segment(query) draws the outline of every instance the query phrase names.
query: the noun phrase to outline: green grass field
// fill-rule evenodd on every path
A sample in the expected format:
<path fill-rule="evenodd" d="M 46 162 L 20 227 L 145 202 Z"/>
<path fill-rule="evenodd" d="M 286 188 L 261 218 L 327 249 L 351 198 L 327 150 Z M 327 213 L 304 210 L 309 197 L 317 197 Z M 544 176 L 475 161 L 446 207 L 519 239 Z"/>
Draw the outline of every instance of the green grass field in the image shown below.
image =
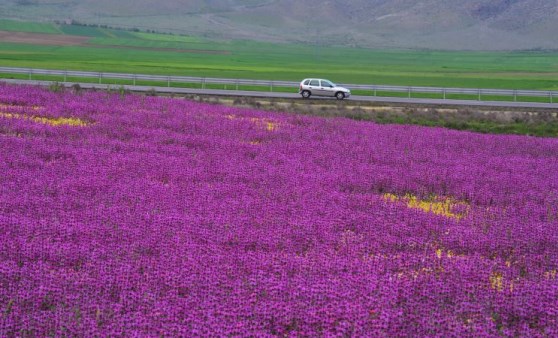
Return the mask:
<path fill-rule="evenodd" d="M 388 85 L 554 90 L 558 90 L 558 52 L 466 52 L 383 50 L 314 46 L 295 44 L 278 44 L 244 41 L 218 41 L 195 37 L 135 32 L 93 27 L 30 23 L 0 20 L 0 30 L 88 36 L 90 40 L 88 46 L 55 46 L 0 42 L 0 65 L 5 66 L 93 71 L 236 78 L 297 81 L 307 77 L 325 77 L 335 82 Z"/>
<path fill-rule="evenodd" d="M 50 23 L 46 23 L 26 22 L 0 19 L 0 30 L 5 31 L 22 32 L 37 33 L 41 33 L 60 34 L 61 32 L 58 26 Z"/>

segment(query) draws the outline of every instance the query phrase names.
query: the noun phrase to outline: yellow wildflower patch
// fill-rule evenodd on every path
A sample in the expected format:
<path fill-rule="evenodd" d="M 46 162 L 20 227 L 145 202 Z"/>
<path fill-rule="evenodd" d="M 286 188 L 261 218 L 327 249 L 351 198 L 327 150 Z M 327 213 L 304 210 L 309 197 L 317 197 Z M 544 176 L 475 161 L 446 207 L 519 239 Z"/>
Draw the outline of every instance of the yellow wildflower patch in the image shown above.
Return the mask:
<path fill-rule="evenodd" d="M 280 124 L 269 119 L 261 118 L 252 118 L 249 120 L 259 126 L 263 127 L 268 131 L 274 131 L 278 129 L 279 125 Z"/>
<path fill-rule="evenodd" d="M 239 117 L 233 114 L 229 114 L 224 116 L 229 120 L 233 120 L 238 118 L 242 120 L 248 120 L 253 123 L 260 127 L 264 128 L 268 131 L 275 131 L 279 128 L 280 124 L 280 123 L 267 118 L 247 118 Z"/>
<path fill-rule="evenodd" d="M 451 250 L 447 250 L 442 247 L 438 247 L 435 251 L 436 257 L 439 259 L 443 259 L 441 258 L 446 257 L 449 259 L 462 259 L 466 257 L 466 255 L 461 254 L 457 254 L 453 251 Z"/>
<path fill-rule="evenodd" d="M 410 194 L 400 197 L 394 194 L 387 193 L 383 195 L 384 200 L 394 203 L 397 202 L 404 202 L 408 208 L 419 209 L 427 213 L 431 213 L 449 218 L 460 219 L 464 217 L 466 212 L 458 212 L 454 211 L 456 206 L 463 206 L 466 211 L 468 209 L 468 205 L 464 202 L 457 201 L 451 198 L 444 198 L 436 196 L 427 200 L 423 200 L 415 196 Z"/>
<path fill-rule="evenodd" d="M 494 272 L 490 275 L 489 279 L 491 287 L 496 290 L 500 292 L 503 291 L 504 285 L 503 277 L 502 273 L 498 272 Z M 513 291 L 513 286 L 512 289 Z"/>
<path fill-rule="evenodd" d="M 16 119 L 21 119 L 30 120 L 34 122 L 54 126 L 60 126 L 64 125 L 69 126 L 77 126 L 81 127 L 89 125 L 88 123 L 78 118 L 68 117 L 51 117 L 31 116 L 21 115 L 23 114 L 12 113 L 0 112 L 0 117 Z"/>
<path fill-rule="evenodd" d="M 18 108 L 20 109 L 27 108 L 27 106 L 19 105 L 1 104 L 0 105 L 0 109 L 11 108 Z M 31 106 L 32 109 L 36 111 L 43 109 L 43 107 L 39 106 Z"/>
<path fill-rule="evenodd" d="M 399 197 L 396 195 L 388 193 L 387 193 L 383 195 L 384 199 L 391 202 L 395 202 L 399 200 Z"/>
<path fill-rule="evenodd" d="M 555 269 L 553 270 L 551 270 L 544 273 L 545 278 L 551 280 L 555 280 L 557 276 L 557 270 Z"/>
<path fill-rule="evenodd" d="M 24 136 L 20 133 L 19 133 L 11 131 L 0 131 L 0 136 L 11 137 L 21 138 Z"/>

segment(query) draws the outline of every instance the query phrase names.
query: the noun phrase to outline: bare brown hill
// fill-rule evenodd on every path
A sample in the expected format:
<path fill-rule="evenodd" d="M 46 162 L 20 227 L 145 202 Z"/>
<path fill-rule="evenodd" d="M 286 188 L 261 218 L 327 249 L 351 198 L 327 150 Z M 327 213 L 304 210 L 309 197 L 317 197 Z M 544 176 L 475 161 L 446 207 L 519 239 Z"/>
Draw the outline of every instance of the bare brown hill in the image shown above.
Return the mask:
<path fill-rule="evenodd" d="M 0 31 L 0 42 L 25 43 L 25 44 L 42 45 L 67 46 L 94 46 L 97 48 L 107 48 L 130 49 L 137 50 L 160 51 L 167 51 L 183 53 L 208 54 L 220 54 L 225 55 L 230 54 L 230 51 L 224 50 L 185 49 L 171 48 L 162 48 L 140 47 L 133 46 L 111 45 L 107 44 L 101 45 L 90 43 L 90 37 L 82 36 L 77 36 L 61 34 L 49 34 L 24 32 Z"/>
<path fill-rule="evenodd" d="M 30 33 L 22 32 L 0 31 L 0 42 L 5 42 L 22 43 L 44 45 L 56 45 L 60 46 L 79 45 L 84 45 L 87 43 L 88 37 L 53 34 Z"/>
<path fill-rule="evenodd" d="M 554 0 L 358 0 L 351 1 L 331 0 L 164 0 L 155 2 L 146 0 L 5 0 L 0 3 L 0 17 L 42 20 L 75 20 L 86 23 L 128 28 L 136 28 L 227 38 L 241 38 L 274 41 L 297 41 L 328 45 L 350 45 L 354 46 L 470 50 L 558 49 L 558 39 L 554 38 L 558 30 L 558 2 Z"/>

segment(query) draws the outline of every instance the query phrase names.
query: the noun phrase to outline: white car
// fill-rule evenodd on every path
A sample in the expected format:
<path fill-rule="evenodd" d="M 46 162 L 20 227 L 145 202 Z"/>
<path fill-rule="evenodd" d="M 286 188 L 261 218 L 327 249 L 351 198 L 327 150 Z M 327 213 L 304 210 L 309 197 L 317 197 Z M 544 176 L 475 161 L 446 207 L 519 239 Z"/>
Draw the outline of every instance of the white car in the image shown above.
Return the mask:
<path fill-rule="evenodd" d="M 316 96 L 334 97 L 340 100 L 350 97 L 351 93 L 349 89 L 342 87 L 338 86 L 332 82 L 328 80 L 322 79 L 304 79 L 300 84 L 299 94 L 306 99 L 313 95 Z"/>

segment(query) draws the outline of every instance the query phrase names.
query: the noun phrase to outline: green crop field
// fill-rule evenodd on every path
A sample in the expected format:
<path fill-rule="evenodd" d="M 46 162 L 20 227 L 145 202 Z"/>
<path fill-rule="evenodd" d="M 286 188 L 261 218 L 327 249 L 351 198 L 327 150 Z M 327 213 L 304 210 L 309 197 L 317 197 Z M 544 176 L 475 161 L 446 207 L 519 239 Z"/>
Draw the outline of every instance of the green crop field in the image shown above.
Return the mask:
<path fill-rule="evenodd" d="M 49 23 L 24 22 L 20 21 L 16 21 L 0 19 L 0 31 L 26 32 L 35 33 L 41 33 L 60 34 L 61 30 L 56 25 Z"/>
<path fill-rule="evenodd" d="M 0 65 L 4 66 L 153 74 L 297 81 L 307 77 L 324 77 L 340 83 L 352 83 L 392 85 L 554 90 L 558 90 L 558 52 L 527 51 L 523 52 L 472 52 L 382 50 L 317 46 L 297 44 L 279 44 L 244 41 L 218 41 L 195 37 L 135 32 L 93 27 L 47 24 L 22 23 L 1 20 L 0 30 L 65 34 L 69 36 L 80 35 L 90 37 L 86 45 L 39 45 L 0 41 Z"/>

